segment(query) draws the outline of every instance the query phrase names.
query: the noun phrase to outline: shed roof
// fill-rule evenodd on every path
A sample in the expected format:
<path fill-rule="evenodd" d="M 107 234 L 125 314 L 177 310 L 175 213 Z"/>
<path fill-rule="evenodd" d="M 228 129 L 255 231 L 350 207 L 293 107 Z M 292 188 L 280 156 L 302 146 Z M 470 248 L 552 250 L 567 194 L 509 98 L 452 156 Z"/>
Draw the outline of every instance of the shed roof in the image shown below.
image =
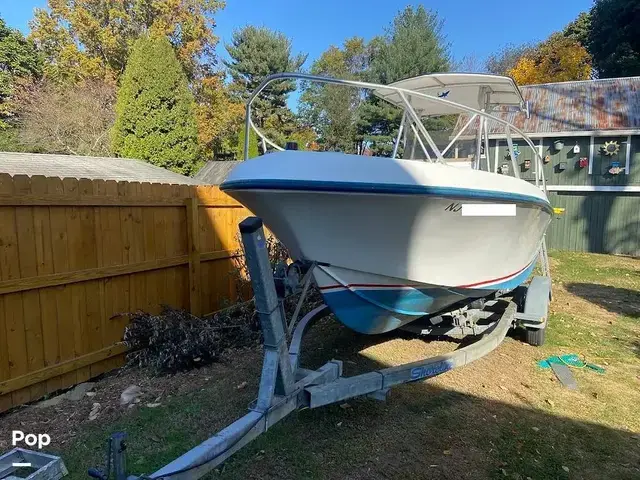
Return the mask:
<path fill-rule="evenodd" d="M 216 185 L 220 185 L 225 179 L 232 169 L 242 161 L 208 161 L 205 165 L 193 178 L 201 184 Z"/>
<path fill-rule="evenodd" d="M 553 83 L 519 87 L 523 97 L 529 105 L 530 117 L 520 112 L 499 110 L 493 114 L 504 119 L 529 134 L 537 134 L 571 132 L 591 132 L 621 130 L 634 130 L 640 133 L 640 77 L 621 78 Z M 504 127 L 494 122 L 489 123 L 489 134 L 504 135 Z M 460 117 L 458 125 L 463 125 L 466 120 Z M 474 128 L 470 127 L 466 133 L 473 133 Z"/>
<path fill-rule="evenodd" d="M 194 179 L 139 160 L 124 158 L 59 155 L 5 152 L 0 152 L 0 173 L 7 173 L 11 175 L 42 175 L 47 177 L 101 179 L 105 180 L 145 182 L 170 184 L 197 185 L 198 181 Z"/>

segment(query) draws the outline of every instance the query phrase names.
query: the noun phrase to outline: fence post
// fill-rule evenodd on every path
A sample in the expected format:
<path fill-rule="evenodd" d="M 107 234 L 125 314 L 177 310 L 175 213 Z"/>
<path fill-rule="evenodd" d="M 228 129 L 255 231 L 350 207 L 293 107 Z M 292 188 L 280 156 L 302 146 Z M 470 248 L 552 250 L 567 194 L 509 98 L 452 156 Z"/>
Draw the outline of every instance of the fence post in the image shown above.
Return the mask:
<path fill-rule="evenodd" d="M 199 228 L 198 197 L 191 197 L 186 199 L 189 258 L 189 301 L 190 313 L 197 316 L 201 316 L 201 292 L 200 283 L 201 279 L 200 270 L 200 241 Z"/>

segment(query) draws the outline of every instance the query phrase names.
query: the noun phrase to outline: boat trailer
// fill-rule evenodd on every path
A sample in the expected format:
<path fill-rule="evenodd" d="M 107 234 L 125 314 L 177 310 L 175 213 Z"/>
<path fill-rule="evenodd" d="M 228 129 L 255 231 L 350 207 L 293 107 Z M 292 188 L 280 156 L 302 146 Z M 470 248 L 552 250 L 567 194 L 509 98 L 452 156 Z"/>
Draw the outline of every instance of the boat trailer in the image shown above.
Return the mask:
<path fill-rule="evenodd" d="M 534 333 L 534 343 L 539 340 L 537 332 L 544 332 L 550 295 L 550 282 L 548 277 L 534 277 L 529 287 L 519 287 L 512 300 L 498 298 L 487 302 L 482 309 L 469 310 L 482 322 L 472 330 L 461 325 L 453 328 L 458 333 L 482 333 L 482 337 L 474 343 L 449 353 L 399 366 L 386 368 L 350 377 L 342 377 L 342 361 L 332 359 L 317 370 L 306 369 L 299 366 L 304 334 L 315 322 L 331 313 L 326 305 L 319 306 L 304 316 L 296 326 L 292 328 L 301 306 L 303 297 L 298 303 L 289 329 L 284 314 L 282 288 L 276 289 L 273 270 L 268 257 L 262 219 L 250 217 L 240 223 L 241 235 L 264 339 L 264 358 L 257 400 L 250 405 L 248 413 L 210 438 L 152 474 L 136 476 L 126 473 L 126 434 L 122 432 L 114 433 L 110 438 L 105 472 L 91 468 L 88 473 L 92 477 L 101 480 L 108 480 L 112 471 L 116 480 L 191 480 L 200 478 L 218 466 L 237 451 L 295 410 L 319 407 L 361 396 L 385 400 L 393 386 L 430 378 L 477 360 L 492 351 L 502 342 L 510 328 L 519 325 Z M 419 334 L 452 333 L 452 328 L 446 332 L 413 326 L 412 331 Z M 306 272 L 299 283 L 304 298 L 310 281 L 310 272 Z M 288 334 L 292 329 L 291 340 L 287 341 Z"/>

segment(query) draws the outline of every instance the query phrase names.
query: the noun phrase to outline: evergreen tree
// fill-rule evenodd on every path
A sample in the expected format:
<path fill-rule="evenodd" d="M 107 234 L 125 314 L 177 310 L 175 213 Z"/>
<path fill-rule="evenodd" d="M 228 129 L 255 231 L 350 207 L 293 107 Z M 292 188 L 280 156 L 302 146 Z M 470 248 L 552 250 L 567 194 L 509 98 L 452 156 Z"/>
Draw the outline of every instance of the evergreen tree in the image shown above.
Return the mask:
<path fill-rule="evenodd" d="M 426 10 L 421 6 L 414 8 L 409 6 L 395 17 L 389 30 L 384 38 L 375 38 L 370 45 L 372 58 L 368 76 L 369 80 L 377 83 L 388 84 L 407 78 L 433 73 L 450 71 L 451 67 L 449 48 L 442 33 L 443 24 L 435 12 Z M 399 127 L 401 111 L 375 96 L 371 94 L 360 110 L 358 129 L 376 155 L 389 155 L 393 148 L 393 139 Z M 437 121 L 432 122 L 434 128 L 449 128 L 452 122 L 448 120 L 444 122 Z"/>
<path fill-rule="evenodd" d="M 233 80 L 231 87 L 232 91 L 239 100 L 246 101 L 249 96 L 267 76 L 276 73 L 298 71 L 307 58 L 305 54 L 292 55 L 290 40 L 282 34 L 263 27 L 248 26 L 234 32 L 231 44 L 225 46 L 232 60 L 225 62 Z M 252 118 L 256 126 L 264 130 L 268 137 L 281 143 L 297 128 L 293 114 L 287 107 L 286 101 L 289 93 L 296 89 L 295 81 L 281 81 L 270 84 L 252 104 Z"/>
<path fill-rule="evenodd" d="M 591 22 L 588 40 L 588 49 L 593 59 L 593 65 L 601 78 L 608 78 L 640 75 L 640 2 L 636 0 L 596 0 L 594 5 L 590 12 Z"/>
<path fill-rule="evenodd" d="M 173 47 L 165 37 L 153 37 L 143 36 L 134 45 L 123 76 L 116 103 L 116 119 L 112 134 L 113 151 L 119 156 L 141 159 L 162 167 L 187 175 L 193 173 L 198 156 L 197 131 L 194 115 L 194 100 L 187 83 L 187 79 L 176 57 Z"/>
<path fill-rule="evenodd" d="M 586 48 L 588 48 L 589 33 L 591 29 L 591 13 L 581 12 L 576 19 L 568 24 L 565 28 L 562 33 L 563 36 L 576 41 Z"/>
<path fill-rule="evenodd" d="M 248 158 L 251 159 L 256 157 L 259 155 L 257 135 L 253 129 L 249 129 L 249 141 Z M 236 150 L 236 160 L 244 160 L 245 129 L 243 124 L 240 130 L 238 136 L 238 144 Z"/>
<path fill-rule="evenodd" d="M 389 84 L 404 79 L 426 74 L 449 71 L 451 67 L 451 59 L 448 45 L 442 32 L 443 23 L 434 12 L 426 10 L 421 6 L 415 8 L 408 6 L 395 17 L 383 43 L 379 48 L 371 63 L 370 75 L 374 81 L 384 84 Z"/>

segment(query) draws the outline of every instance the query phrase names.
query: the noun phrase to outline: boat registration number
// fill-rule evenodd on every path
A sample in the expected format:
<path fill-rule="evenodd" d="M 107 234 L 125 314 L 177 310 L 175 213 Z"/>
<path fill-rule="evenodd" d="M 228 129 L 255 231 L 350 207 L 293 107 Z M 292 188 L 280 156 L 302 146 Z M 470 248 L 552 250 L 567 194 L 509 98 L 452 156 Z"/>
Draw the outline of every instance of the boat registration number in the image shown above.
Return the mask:
<path fill-rule="evenodd" d="M 459 203 L 450 203 L 445 209 L 445 211 L 449 211 L 456 212 L 460 211 L 462 209 L 462 205 Z"/>

